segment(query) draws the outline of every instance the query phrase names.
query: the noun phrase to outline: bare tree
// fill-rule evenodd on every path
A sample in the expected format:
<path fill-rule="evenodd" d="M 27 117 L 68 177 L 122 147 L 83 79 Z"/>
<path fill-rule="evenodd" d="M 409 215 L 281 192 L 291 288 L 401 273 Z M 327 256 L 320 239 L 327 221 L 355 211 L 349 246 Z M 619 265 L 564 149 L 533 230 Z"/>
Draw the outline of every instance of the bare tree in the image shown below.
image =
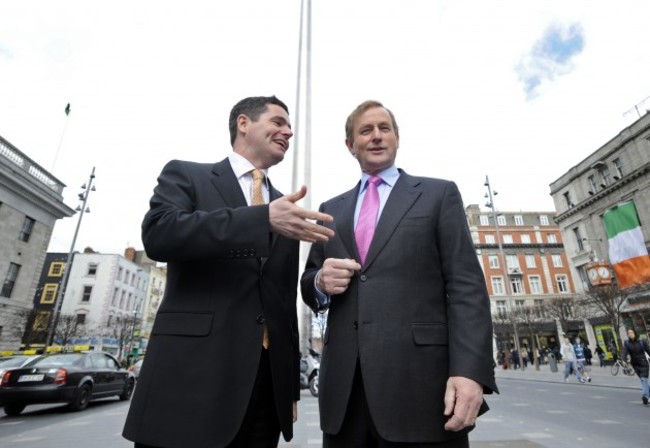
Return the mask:
<path fill-rule="evenodd" d="M 621 312 L 625 305 L 627 300 L 627 294 L 619 289 L 615 283 L 611 284 L 591 287 L 584 297 L 582 301 L 585 306 L 596 308 L 604 314 L 613 326 L 618 334 L 622 321 Z"/>
<path fill-rule="evenodd" d="M 536 370 L 539 370 L 539 356 L 538 358 L 536 339 L 537 323 L 540 322 L 543 310 L 541 306 L 529 305 L 524 306 L 515 306 L 511 311 L 511 315 L 520 327 L 526 330 L 530 338 L 532 344 L 531 348 L 533 355 L 534 363 Z"/>
<path fill-rule="evenodd" d="M 24 309 L 16 309 L 11 312 L 6 312 L 2 317 L 3 331 L 7 331 L 8 338 L 15 340 L 25 340 L 26 335 L 28 335 L 31 341 L 31 334 L 32 324 L 34 320 L 35 312 L 33 309 Z"/>
<path fill-rule="evenodd" d="M 85 329 L 86 324 L 79 322 L 79 317 L 75 314 L 60 314 L 55 332 L 55 339 L 60 345 L 65 346 L 70 344 L 74 338 L 84 336 L 86 328 Z"/>
<path fill-rule="evenodd" d="M 136 316 L 124 315 L 126 316 L 118 316 L 112 324 L 110 324 L 104 333 L 109 335 L 117 340 L 118 350 L 117 357 L 122 359 L 133 346 L 137 332 L 139 321 Z"/>
<path fill-rule="evenodd" d="M 580 302 L 572 296 L 555 296 L 544 301 L 542 312 L 545 315 L 559 322 L 563 333 L 567 334 L 569 321 L 575 320 L 581 317 L 583 313 L 579 312 L 580 306 L 579 308 Z"/>

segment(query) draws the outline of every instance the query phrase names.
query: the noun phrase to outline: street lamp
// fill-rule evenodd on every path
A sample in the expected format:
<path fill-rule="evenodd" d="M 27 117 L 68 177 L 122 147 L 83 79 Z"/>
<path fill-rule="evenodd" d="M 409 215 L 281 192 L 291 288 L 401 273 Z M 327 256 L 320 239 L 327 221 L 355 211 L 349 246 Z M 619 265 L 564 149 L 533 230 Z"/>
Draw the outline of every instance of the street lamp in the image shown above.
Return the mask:
<path fill-rule="evenodd" d="M 495 227 L 496 236 L 501 262 L 501 266 L 503 271 L 504 277 L 505 288 L 508 300 L 508 305 L 510 309 L 510 318 L 514 333 L 515 339 L 515 348 L 519 356 L 520 354 L 519 337 L 516 322 L 513 313 L 514 309 L 509 277 L 507 270 L 506 260 L 500 235 L 500 230 L 495 206 L 493 196 L 499 194 L 495 191 L 492 191 L 488 176 L 486 174 L 486 179 L 484 185 L 489 190 L 485 197 L 489 199 L 485 206 L 491 208 Z"/>
<path fill-rule="evenodd" d="M 46 350 L 53 342 L 56 328 L 58 324 L 59 317 L 65 290 L 69 276 L 72 263 L 72 258 L 76 241 L 84 213 L 89 213 L 90 209 L 87 205 L 88 198 L 91 191 L 96 191 L 93 181 L 95 177 L 95 167 L 93 167 L 88 182 L 81 186 L 82 191 L 79 195 L 79 199 L 82 203 L 75 208 L 79 213 L 78 221 L 67 258 L 63 270 L 63 275 L 55 301 L 51 318 L 47 337 L 45 342 Z"/>

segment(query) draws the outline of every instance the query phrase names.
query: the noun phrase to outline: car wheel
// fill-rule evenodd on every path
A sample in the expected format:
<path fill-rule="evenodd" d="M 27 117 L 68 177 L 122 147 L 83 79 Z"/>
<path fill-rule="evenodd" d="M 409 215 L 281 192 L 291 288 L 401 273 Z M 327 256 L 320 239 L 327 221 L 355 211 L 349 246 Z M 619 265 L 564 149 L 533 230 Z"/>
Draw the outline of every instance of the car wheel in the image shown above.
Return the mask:
<path fill-rule="evenodd" d="M 319 379 L 318 375 L 317 375 L 313 377 L 309 383 L 309 389 L 311 393 L 314 397 L 318 397 L 319 391 Z"/>
<path fill-rule="evenodd" d="M 21 403 L 11 403 L 13 404 L 8 404 L 4 405 L 4 411 L 6 415 L 11 416 L 18 416 L 25 408 L 27 406 Z"/>
<path fill-rule="evenodd" d="M 119 396 L 120 401 L 126 401 L 130 399 L 132 395 L 135 386 L 135 382 L 133 378 L 128 378 L 124 390 Z"/>
<path fill-rule="evenodd" d="M 81 411 L 87 407 L 91 397 L 91 386 L 87 383 L 82 384 L 78 389 L 74 400 L 69 404 L 69 409 L 73 411 Z"/>

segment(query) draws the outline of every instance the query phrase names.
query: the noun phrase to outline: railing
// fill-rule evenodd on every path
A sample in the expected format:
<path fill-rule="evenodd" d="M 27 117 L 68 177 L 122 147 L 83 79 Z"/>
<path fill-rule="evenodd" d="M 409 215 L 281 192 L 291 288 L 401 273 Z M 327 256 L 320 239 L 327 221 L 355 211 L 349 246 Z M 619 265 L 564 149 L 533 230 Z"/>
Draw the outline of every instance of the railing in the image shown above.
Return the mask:
<path fill-rule="evenodd" d="M 50 175 L 41 167 L 0 136 L 0 157 L 2 157 L 21 168 L 26 173 L 39 182 L 60 195 L 62 194 L 65 185 Z"/>

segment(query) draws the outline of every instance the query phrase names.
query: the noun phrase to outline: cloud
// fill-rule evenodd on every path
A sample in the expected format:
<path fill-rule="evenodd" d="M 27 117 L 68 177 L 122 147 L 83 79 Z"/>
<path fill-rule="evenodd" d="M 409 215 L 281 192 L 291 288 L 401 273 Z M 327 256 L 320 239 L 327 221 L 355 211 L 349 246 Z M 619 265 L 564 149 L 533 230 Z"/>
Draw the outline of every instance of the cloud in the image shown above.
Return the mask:
<path fill-rule="evenodd" d="M 573 59 L 584 50 L 585 41 L 584 30 L 578 22 L 567 26 L 552 24 L 546 29 L 543 36 L 534 44 L 530 52 L 524 56 L 515 69 L 523 86 L 528 100 L 536 97 L 543 83 L 553 81 L 557 76 L 561 76 L 571 72 L 574 68 Z"/>
<path fill-rule="evenodd" d="M 11 59 L 13 59 L 13 52 L 10 50 L 1 46 L 0 47 L 0 58 Z"/>

